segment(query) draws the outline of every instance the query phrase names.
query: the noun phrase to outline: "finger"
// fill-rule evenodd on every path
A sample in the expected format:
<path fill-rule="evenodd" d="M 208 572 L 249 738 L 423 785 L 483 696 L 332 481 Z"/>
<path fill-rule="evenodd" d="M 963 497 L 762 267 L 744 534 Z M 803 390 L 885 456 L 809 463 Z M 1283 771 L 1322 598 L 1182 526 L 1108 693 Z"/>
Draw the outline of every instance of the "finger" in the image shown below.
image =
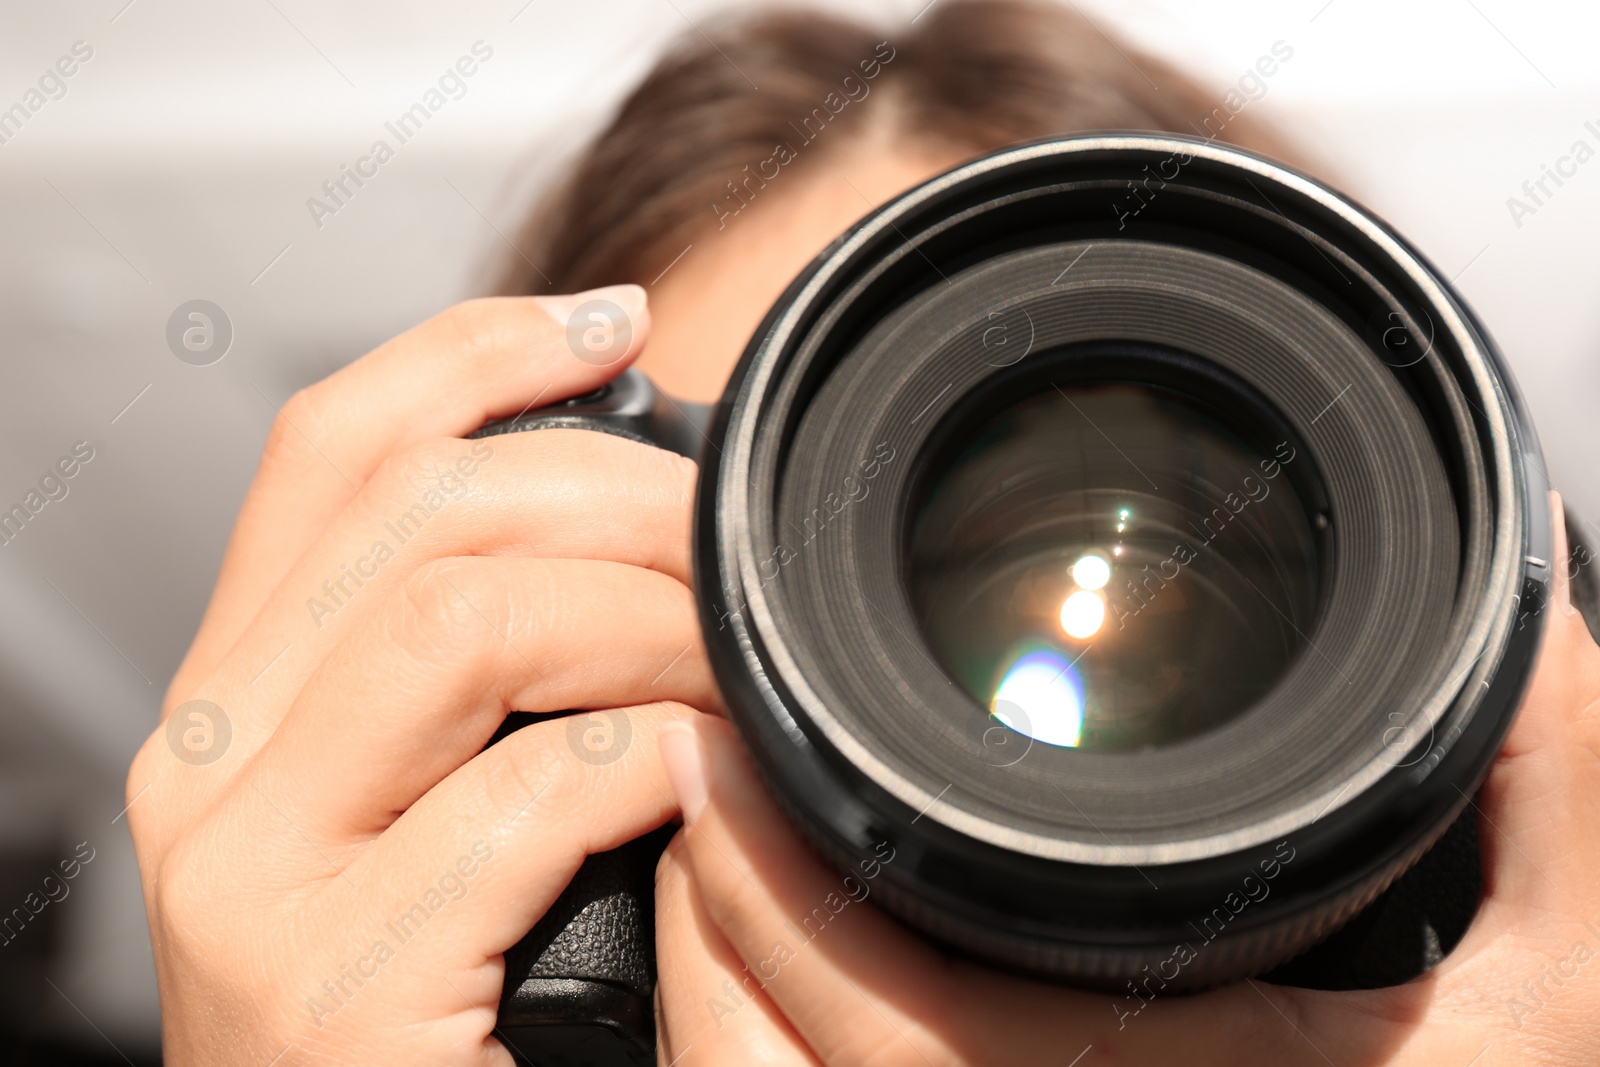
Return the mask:
<path fill-rule="evenodd" d="M 761 976 L 747 968 L 707 914 L 693 881 L 680 834 L 671 841 L 658 866 L 656 881 L 656 928 L 658 971 L 658 1061 L 686 1067 L 743 1067 L 751 1065 L 809 1065 L 818 1063 L 763 991 Z"/>
<path fill-rule="evenodd" d="M 552 712 L 573 708 L 611 709 L 666 699 L 705 709 L 721 708 L 696 619 L 694 597 L 680 582 L 656 572 L 606 561 L 470 557 L 440 560 L 419 571 L 341 644 L 311 679 L 246 775 L 276 810 L 328 850 L 369 839 L 484 747 L 509 711 Z M 561 729 L 574 755 L 600 763 L 620 757 L 632 740 L 615 714 L 572 717 Z"/>
<path fill-rule="evenodd" d="M 295 565 L 198 695 L 221 705 L 234 720 L 234 746 L 245 756 L 269 734 L 281 715 L 335 645 L 373 613 L 419 569 L 436 559 L 469 555 L 508 555 L 599 559 L 654 569 L 687 583 L 689 567 L 690 503 L 696 471 L 691 461 L 639 443 L 600 433 L 552 429 L 471 443 L 443 440 L 418 447 L 384 469 Z"/>
<path fill-rule="evenodd" d="M 550 721 L 521 729 L 454 772 L 409 809 L 346 869 L 347 878 L 328 878 L 328 887 L 337 899 L 357 907 L 377 928 L 409 911 L 417 920 L 396 928 L 440 966 L 471 969 L 500 954 L 520 939 L 548 909 L 587 855 L 613 849 L 661 825 L 676 813 L 653 739 L 662 722 L 700 714 L 680 704 L 662 703 L 625 708 L 634 741 L 618 760 L 602 764 L 582 759 L 571 750 L 563 721 Z M 450 869 L 458 872 L 441 891 L 449 903 L 424 899 Z M 412 910 L 419 899 L 426 907 L 421 914 Z M 463 856 L 477 861 L 457 867 Z"/>
<path fill-rule="evenodd" d="M 803 850 L 740 762 L 732 762 L 732 738 L 721 731 L 672 731 L 662 734 L 663 756 L 686 820 L 686 850 L 712 919 L 745 961 L 775 972 L 765 989 L 812 1050 L 827 1064 L 857 1064 L 886 1053 L 889 1062 L 899 1062 L 899 1053 L 940 1058 L 961 1038 L 943 1030 L 937 1011 L 927 1019 L 896 1005 L 880 1005 L 870 991 L 891 987 L 897 979 L 912 981 L 924 1002 L 942 1001 L 950 994 L 947 963 L 934 952 L 885 923 L 863 905 L 872 885 L 865 875 L 848 886 Z M 882 855 L 893 862 L 893 848 Z"/>
<path fill-rule="evenodd" d="M 571 296 L 472 300 L 454 307 L 390 341 L 325 380 L 294 395 L 277 410 L 258 470 L 230 538 L 218 580 L 195 642 L 173 682 L 173 691 L 186 694 L 230 647 L 293 562 L 389 456 L 412 442 L 436 436 L 465 436 L 487 420 L 590 391 L 621 372 L 640 352 L 650 324 L 643 289 L 632 285 L 609 287 Z M 568 318 L 589 300 L 609 300 L 628 320 L 623 351 L 579 358 L 569 343 Z"/>
<path fill-rule="evenodd" d="M 1534 929 L 1548 916 L 1600 914 L 1600 892 L 1596 888 L 1593 856 L 1572 843 L 1583 840 L 1600 816 L 1600 654 L 1583 621 L 1571 607 L 1566 576 L 1567 547 L 1560 498 L 1552 493 L 1556 565 L 1550 605 L 1544 607 L 1542 641 L 1530 686 L 1515 723 L 1476 801 L 1485 885 L 1483 909 L 1458 952 L 1468 958 L 1507 928 Z M 1551 931 L 1553 935 L 1565 937 L 1569 931 Z"/>
<path fill-rule="evenodd" d="M 1187 1064 L 1276 1063 L 1363 1062 L 1390 1037 L 1391 1025 L 1329 995 L 1248 983 L 1197 996 L 1168 996 L 1147 987 L 1139 996 L 1086 992 L 1029 981 L 976 965 L 954 961 L 878 912 L 870 901 L 876 877 L 898 860 L 892 847 L 844 878 L 823 867 L 798 840 L 752 776 L 726 722 L 702 717 L 689 728 L 668 725 L 662 731 L 663 758 L 688 823 L 685 850 L 708 913 L 746 965 L 769 959 L 780 965 L 764 989 L 815 1055 L 830 1065 L 876 1064 L 1069 1062 L 1092 1047 L 1104 1062 L 1169 1063 L 1179 1054 Z M 1347 1025 L 1357 1015 L 1363 1026 Z"/>
<path fill-rule="evenodd" d="M 237 906 L 273 906 L 287 925 L 289 979 L 262 991 L 254 1010 L 310 1015 L 318 1034 L 363 1033 L 362 1019 L 434 1019 L 455 1028 L 455 1048 L 483 1045 L 487 1062 L 510 1063 L 490 1036 L 504 978 L 503 953 L 527 932 L 561 892 L 587 855 L 612 849 L 663 824 L 675 811 L 660 768 L 654 733 L 665 719 L 698 714 L 682 704 L 660 703 L 626 708 L 638 742 L 610 765 L 585 761 L 571 752 L 562 721 L 544 722 L 518 731 L 448 776 L 367 847 L 322 853 L 306 835 L 262 833 L 265 817 L 236 801 L 259 793 L 236 781 L 232 803 L 217 806 L 177 847 L 167 852 L 148 890 L 160 894 L 162 908 L 215 910 L 212 887 L 224 881 L 238 885 Z M 319 880 L 299 875 L 306 855 L 325 861 Z M 443 1062 L 425 1048 L 405 1056 L 405 1062 Z M 208 928 L 181 929 L 197 952 Z M 243 833 L 250 833 L 251 849 L 237 847 Z"/>

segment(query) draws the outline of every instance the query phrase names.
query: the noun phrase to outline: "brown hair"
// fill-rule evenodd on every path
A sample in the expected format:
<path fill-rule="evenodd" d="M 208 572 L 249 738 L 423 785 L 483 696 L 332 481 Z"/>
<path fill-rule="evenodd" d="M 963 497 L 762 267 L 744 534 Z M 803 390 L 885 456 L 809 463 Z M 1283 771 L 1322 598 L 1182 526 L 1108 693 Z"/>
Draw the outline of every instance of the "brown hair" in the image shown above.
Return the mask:
<path fill-rule="evenodd" d="M 730 18 L 687 36 L 661 59 L 528 221 L 500 290 L 509 293 L 570 292 L 620 282 L 647 283 L 697 234 L 726 217 L 774 176 L 773 167 L 804 166 L 861 134 L 869 113 L 901 140 L 926 142 L 978 155 L 1013 142 L 1091 130 L 1155 130 L 1213 137 L 1281 159 L 1290 155 L 1272 132 L 1243 111 L 1243 96 L 1208 91 L 1166 63 L 1116 41 L 1071 9 L 1040 0 L 942 0 L 898 33 L 817 11 L 787 10 Z"/>

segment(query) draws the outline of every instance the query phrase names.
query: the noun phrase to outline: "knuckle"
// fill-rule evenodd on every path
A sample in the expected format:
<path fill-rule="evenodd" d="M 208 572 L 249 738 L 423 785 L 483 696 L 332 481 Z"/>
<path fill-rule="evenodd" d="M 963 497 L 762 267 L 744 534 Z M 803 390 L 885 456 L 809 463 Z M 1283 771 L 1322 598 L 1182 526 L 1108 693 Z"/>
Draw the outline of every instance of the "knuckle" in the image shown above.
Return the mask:
<path fill-rule="evenodd" d="M 323 406 L 322 391 L 317 384 L 296 391 L 278 409 L 269 428 L 263 455 L 269 460 L 278 459 L 297 454 L 305 448 L 301 430 L 318 423 Z"/>
<path fill-rule="evenodd" d="M 669 511 L 683 516 L 683 521 L 672 533 L 686 545 L 690 533 L 689 522 L 696 491 L 699 469 L 694 461 L 674 453 L 659 449 L 651 449 L 655 454 L 654 470 L 644 472 L 653 491 L 661 495 L 661 504 Z"/>
<path fill-rule="evenodd" d="M 577 761 L 563 758 L 565 744 L 557 731 L 534 726 L 525 728 L 492 749 L 498 757 L 491 761 L 482 781 L 490 811 L 512 814 L 513 819 L 540 806 L 568 807 L 585 792 L 585 769 L 575 765 Z M 541 725 L 561 727 L 560 722 Z"/>
<path fill-rule="evenodd" d="M 135 811 L 135 802 L 155 779 L 157 764 L 156 745 L 165 743 L 165 731 L 159 727 L 143 743 L 131 762 L 124 784 L 124 809 L 129 826 L 129 831 L 137 846 L 142 841 L 147 824 L 143 810 Z"/>
<path fill-rule="evenodd" d="M 455 663 L 474 661 L 499 647 L 509 613 L 505 585 L 490 580 L 476 560 L 461 558 L 445 558 L 429 561 L 407 577 L 401 591 L 398 614 L 389 632 L 397 647 L 415 658 L 427 662 L 445 660 Z"/>
<path fill-rule="evenodd" d="M 675 494 L 675 504 L 686 511 L 692 506 L 699 470 L 697 462 L 678 454 L 660 449 L 655 449 L 661 455 L 662 480 Z"/>
<path fill-rule="evenodd" d="M 372 502 L 386 508 L 404 506 L 408 515 L 420 511 L 424 517 L 450 499 L 464 492 L 468 484 L 456 473 L 464 452 L 463 442 L 450 438 L 431 438 L 411 443 L 384 459 L 372 481 L 371 496 L 378 498 Z"/>
<path fill-rule="evenodd" d="M 161 931 L 164 951 L 182 954 L 186 946 L 195 950 L 204 957 L 210 928 L 210 919 L 217 906 L 216 886 L 212 886 L 204 873 L 211 866 L 200 856 L 192 838 L 184 838 L 174 843 L 156 864 L 155 875 L 150 889 L 152 918 Z"/>

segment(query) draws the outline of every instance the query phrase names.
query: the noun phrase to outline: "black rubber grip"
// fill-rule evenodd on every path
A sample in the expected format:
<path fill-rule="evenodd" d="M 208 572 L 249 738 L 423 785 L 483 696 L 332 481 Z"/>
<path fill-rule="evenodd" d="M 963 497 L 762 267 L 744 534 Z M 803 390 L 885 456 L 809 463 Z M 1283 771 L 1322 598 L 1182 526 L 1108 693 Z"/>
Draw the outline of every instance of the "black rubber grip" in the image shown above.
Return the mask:
<path fill-rule="evenodd" d="M 571 883 L 533 930 L 506 955 L 506 978 L 496 1035 L 524 1062 L 543 1067 L 642 1067 L 656 1062 L 653 1006 L 655 978 L 653 879 L 656 862 L 675 828 L 668 826 L 610 852 L 589 856 Z"/>
<path fill-rule="evenodd" d="M 520 1062 L 541 1067 L 632 1067 L 656 1062 L 653 1006 L 656 976 L 654 929 L 654 874 L 658 860 L 677 827 L 668 825 L 613 850 L 591 855 L 533 929 L 505 954 L 505 976 L 496 1033 Z M 491 746 L 522 727 L 560 716 L 511 713 L 490 742 Z"/>

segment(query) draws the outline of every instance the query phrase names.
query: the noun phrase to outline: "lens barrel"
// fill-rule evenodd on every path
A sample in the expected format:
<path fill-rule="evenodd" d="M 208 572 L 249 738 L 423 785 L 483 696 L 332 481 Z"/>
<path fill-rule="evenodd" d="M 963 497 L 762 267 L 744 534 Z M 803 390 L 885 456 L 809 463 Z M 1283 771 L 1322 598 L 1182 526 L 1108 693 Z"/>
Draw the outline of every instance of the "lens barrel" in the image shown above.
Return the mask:
<path fill-rule="evenodd" d="M 710 655 L 733 718 L 774 795 L 817 849 L 843 872 L 873 862 L 876 899 L 910 925 L 965 953 L 1013 969 L 1107 987 L 1157 973 L 1162 988 L 1194 988 L 1265 970 L 1327 936 L 1406 870 L 1461 812 L 1508 729 L 1532 666 L 1550 574 L 1551 526 L 1539 446 L 1500 357 L 1471 313 L 1427 261 L 1369 213 L 1303 175 L 1238 150 L 1189 139 L 1128 134 L 1045 141 L 979 159 L 900 196 L 832 244 L 787 291 L 752 340 L 713 419 L 696 509 L 696 583 Z"/>

